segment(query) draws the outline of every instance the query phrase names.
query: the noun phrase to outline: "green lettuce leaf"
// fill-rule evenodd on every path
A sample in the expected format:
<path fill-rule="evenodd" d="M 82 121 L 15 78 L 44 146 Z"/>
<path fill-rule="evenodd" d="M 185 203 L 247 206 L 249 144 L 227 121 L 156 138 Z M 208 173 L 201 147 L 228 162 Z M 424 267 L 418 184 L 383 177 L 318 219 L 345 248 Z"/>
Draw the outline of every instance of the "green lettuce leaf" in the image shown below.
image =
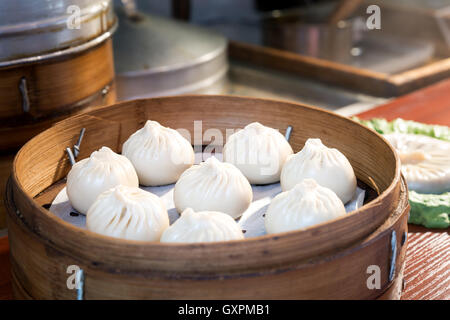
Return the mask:
<path fill-rule="evenodd" d="M 419 134 L 428 136 L 442 140 L 450 141 L 450 128 L 445 126 L 424 124 L 417 122 L 408 120 L 404 120 L 400 118 L 394 120 L 390 122 L 384 119 L 380 118 L 376 118 L 369 120 L 362 120 L 354 116 L 352 119 L 359 122 L 364 125 L 376 131 L 381 134 L 398 133 L 402 133 Z"/>
<path fill-rule="evenodd" d="M 411 212 L 409 220 L 410 223 L 422 225 L 429 228 L 448 228 L 450 225 L 450 191 L 439 195 L 433 194 L 420 194 L 414 191 L 409 191 L 409 200 L 411 208 Z"/>

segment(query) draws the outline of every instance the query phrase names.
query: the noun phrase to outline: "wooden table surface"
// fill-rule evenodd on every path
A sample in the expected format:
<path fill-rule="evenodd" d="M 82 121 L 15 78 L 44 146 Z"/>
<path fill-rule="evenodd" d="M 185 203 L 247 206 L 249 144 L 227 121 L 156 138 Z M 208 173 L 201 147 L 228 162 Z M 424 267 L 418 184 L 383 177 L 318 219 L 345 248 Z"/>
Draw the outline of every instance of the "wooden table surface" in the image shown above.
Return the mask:
<path fill-rule="evenodd" d="M 405 271 L 406 286 L 401 298 L 405 300 L 428 299 L 450 299 L 450 240 L 449 229 L 441 230 L 431 229 L 409 224 L 408 243 Z M 391 102 L 358 115 L 361 119 L 368 119 L 376 117 L 381 117 L 390 120 L 397 118 L 402 118 L 406 120 L 413 120 L 425 123 L 450 126 L 450 78 L 426 88 L 396 99 Z"/>
<path fill-rule="evenodd" d="M 405 273 L 406 286 L 401 299 L 450 299 L 450 241 L 449 230 L 437 230 L 427 229 L 419 226 L 409 225 L 408 246 Z M 450 126 L 450 79 L 395 100 L 384 105 L 368 111 L 359 115 L 362 119 L 369 119 L 375 117 L 382 117 L 390 120 L 400 117 L 404 119 L 433 124 L 440 124 Z M 9 280 L 9 267 L 8 252 L 9 248 L 7 238 L 3 236 L 0 240 L 0 299 L 11 299 L 12 295 Z"/>

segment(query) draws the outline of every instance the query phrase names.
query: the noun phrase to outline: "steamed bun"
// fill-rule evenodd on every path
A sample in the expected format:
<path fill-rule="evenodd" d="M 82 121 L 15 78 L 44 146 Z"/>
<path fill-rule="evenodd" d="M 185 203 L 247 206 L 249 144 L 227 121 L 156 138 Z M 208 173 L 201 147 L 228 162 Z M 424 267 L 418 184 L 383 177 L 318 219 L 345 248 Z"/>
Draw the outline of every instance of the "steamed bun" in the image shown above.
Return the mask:
<path fill-rule="evenodd" d="M 267 232 L 270 234 L 302 229 L 331 220 L 346 214 L 345 208 L 342 202 L 332 190 L 321 186 L 312 179 L 305 179 L 293 188 L 276 196 L 271 202 L 265 216 L 265 225 Z"/>
<path fill-rule="evenodd" d="M 217 211 L 225 213 L 229 215 L 233 218 L 238 218 L 248 208 L 252 201 L 253 195 L 251 186 L 243 174 L 232 164 L 221 162 L 214 157 L 210 157 L 206 161 L 201 163 L 190 168 L 183 173 L 175 185 L 174 192 L 174 200 L 175 206 L 178 212 L 183 212 L 186 208 L 191 208 L 195 211 Z"/>
<path fill-rule="evenodd" d="M 151 193 L 138 188 L 119 185 L 100 194 L 94 203 L 87 212 L 86 223 L 88 230 L 104 235 L 123 239 L 149 241 L 158 241 L 165 229 L 169 227 L 169 219 L 167 211 L 161 199 L 157 196 Z"/>
<path fill-rule="evenodd" d="M 194 212 L 191 208 L 188 208 L 183 211 L 180 218 L 164 232 L 161 238 L 161 242 L 182 242 L 186 243 L 223 241 L 245 239 L 242 231 L 238 224 L 228 215 L 221 212 L 211 211 Z"/>
<path fill-rule="evenodd" d="M 130 161 L 124 156 L 117 154 L 107 147 L 102 147 L 101 149 L 92 153 L 89 158 L 84 159 L 74 164 L 67 176 L 67 193 L 72 206 L 78 211 L 83 214 L 87 212 L 89 208 L 94 202 L 99 194 L 107 190 L 120 184 L 132 187 L 138 187 L 138 177 L 134 168 Z"/>
<path fill-rule="evenodd" d="M 291 157 L 283 167 L 280 180 L 283 191 L 290 190 L 298 183 L 307 178 L 313 179 L 320 185 L 330 189 L 345 203 L 352 199 L 356 191 L 356 177 L 353 169 L 347 158 L 338 150 L 334 148 L 329 148 L 322 144 L 321 139 L 308 139 L 305 144 L 303 149 Z"/>
<path fill-rule="evenodd" d="M 282 134 L 273 128 L 267 127 L 257 122 L 248 125 L 243 129 L 231 135 L 224 147 L 223 152 L 224 161 L 235 165 L 246 176 L 250 183 L 255 184 L 266 184 L 279 182 L 281 170 L 286 160 L 293 152 L 291 146 Z"/>
<path fill-rule="evenodd" d="M 132 134 L 123 145 L 122 150 L 122 154 L 130 160 L 134 166 L 138 175 L 140 184 L 147 186 L 155 186 L 171 184 L 177 181 L 181 173 L 193 165 L 195 156 L 191 145 L 180 133 L 173 129 L 162 126 L 158 122 L 148 120 L 144 127 Z"/>

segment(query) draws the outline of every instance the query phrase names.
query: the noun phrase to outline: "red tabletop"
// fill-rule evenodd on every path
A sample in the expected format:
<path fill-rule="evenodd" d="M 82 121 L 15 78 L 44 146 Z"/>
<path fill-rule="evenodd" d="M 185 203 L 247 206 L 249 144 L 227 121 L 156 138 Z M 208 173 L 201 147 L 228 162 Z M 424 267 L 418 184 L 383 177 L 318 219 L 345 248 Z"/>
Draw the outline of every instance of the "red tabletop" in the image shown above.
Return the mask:
<path fill-rule="evenodd" d="M 357 116 L 363 119 L 368 119 L 376 117 L 382 117 L 388 120 L 392 120 L 398 118 L 402 118 L 406 120 L 412 120 L 425 123 L 450 126 L 450 79 L 448 79 L 410 94 L 398 98 L 381 106 L 375 108 L 362 113 Z"/>

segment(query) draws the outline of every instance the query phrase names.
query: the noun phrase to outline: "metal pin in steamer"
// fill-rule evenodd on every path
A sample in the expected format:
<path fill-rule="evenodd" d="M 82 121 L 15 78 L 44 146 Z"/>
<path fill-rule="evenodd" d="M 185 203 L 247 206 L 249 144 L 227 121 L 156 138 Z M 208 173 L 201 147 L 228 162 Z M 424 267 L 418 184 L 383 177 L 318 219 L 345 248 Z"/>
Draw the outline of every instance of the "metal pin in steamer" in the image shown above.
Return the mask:
<path fill-rule="evenodd" d="M 292 133 L 293 127 L 290 125 L 289 125 L 286 130 L 285 134 L 285 138 L 288 142 L 289 141 Z"/>
<path fill-rule="evenodd" d="M 75 160 L 78 156 L 80 152 L 80 146 L 84 136 L 86 129 L 84 128 L 83 127 L 80 131 L 80 133 L 77 142 L 73 147 L 74 151 L 72 153 L 72 149 L 69 147 L 68 146 L 65 150 L 68 156 L 68 158 L 72 166 L 76 163 L 76 160 Z"/>

